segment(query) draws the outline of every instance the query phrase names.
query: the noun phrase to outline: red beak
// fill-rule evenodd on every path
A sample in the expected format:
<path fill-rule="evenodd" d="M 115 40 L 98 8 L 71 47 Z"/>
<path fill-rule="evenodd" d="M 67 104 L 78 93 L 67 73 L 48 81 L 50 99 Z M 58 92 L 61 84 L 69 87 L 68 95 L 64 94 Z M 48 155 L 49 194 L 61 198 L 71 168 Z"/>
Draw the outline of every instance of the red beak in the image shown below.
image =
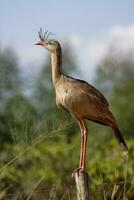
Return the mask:
<path fill-rule="evenodd" d="M 35 44 L 36 45 L 41 45 L 42 47 L 43 43 L 44 42 L 40 41 Z"/>

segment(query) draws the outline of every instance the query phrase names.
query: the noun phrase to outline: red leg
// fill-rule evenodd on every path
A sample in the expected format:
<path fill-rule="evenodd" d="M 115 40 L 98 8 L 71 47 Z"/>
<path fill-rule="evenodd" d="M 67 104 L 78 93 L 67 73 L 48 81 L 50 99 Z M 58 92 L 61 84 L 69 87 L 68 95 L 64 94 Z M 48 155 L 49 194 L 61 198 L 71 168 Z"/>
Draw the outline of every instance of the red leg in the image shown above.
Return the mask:
<path fill-rule="evenodd" d="M 87 139 L 87 128 L 85 122 L 85 120 L 83 119 L 77 119 L 81 132 L 81 143 L 80 158 L 79 167 L 75 170 L 73 174 L 77 171 L 82 170 L 82 172 L 85 168 L 86 158 L 86 153 Z"/>
<path fill-rule="evenodd" d="M 86 164 L 86 152 L 87 142 L 87 138 L 88 130 L 86 126 L 85 120 L 81 120 L 83 129 L 83 138 L 84 136 L 83 148 L 82 161 L 82 165 L 81 166 L 84 171 Z"/>
<path fill-rule="evenodd" d="M 83 125 L 82 120 L 78 119 L 77 120 L 80 128 L 81 134 L 81 142 L 80 155 L 79 168 L 82 168 L 83 156 L 83 152 L 84 140 L 83 129 Z"/>

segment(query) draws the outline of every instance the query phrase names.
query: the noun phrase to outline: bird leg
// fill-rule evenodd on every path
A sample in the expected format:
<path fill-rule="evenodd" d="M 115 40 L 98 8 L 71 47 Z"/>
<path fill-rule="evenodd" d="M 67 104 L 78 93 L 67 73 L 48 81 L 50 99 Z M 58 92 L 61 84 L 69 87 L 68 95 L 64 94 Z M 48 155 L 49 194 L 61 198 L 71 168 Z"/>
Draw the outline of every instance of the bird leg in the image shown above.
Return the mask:
<path fill-rule="evenodd" d="M 85 123 L 85 120 L 81 120 L 83 129 L 81 130 L 83 130 L 82 135 L 83 133 L 83 139 L 84 137 L 83 141 L 84 140 L 82 148 L 82 160 L 81 167 L 84 171 L 86 164 L 86 152 L 87 142 L 87 138 L 88 130 Z"/>
<path fill-rule="evenodd" d="M 82 120 L 78 120 L 79 128 L 80 126 L 81 136 L 81 142 L 80 155 L 79 167 L 81 170 L 82 166 L 83 156 L 83 152 L 84 138 L 83 129 L 83 125 Z"/>
<path fill-rule="evenodd" d="M 84 120 L 82 119 L 77 119 L 80 129 L 81 133 L 81 142 L 80 157 L 79 166 L 75 171 L 74 169 L 74 174 L 76 171 L 80 171 L 78 170 L 83 171 L 85 169 L 86 157 L 86 153 L 87 139 L 87 128 Z"/>

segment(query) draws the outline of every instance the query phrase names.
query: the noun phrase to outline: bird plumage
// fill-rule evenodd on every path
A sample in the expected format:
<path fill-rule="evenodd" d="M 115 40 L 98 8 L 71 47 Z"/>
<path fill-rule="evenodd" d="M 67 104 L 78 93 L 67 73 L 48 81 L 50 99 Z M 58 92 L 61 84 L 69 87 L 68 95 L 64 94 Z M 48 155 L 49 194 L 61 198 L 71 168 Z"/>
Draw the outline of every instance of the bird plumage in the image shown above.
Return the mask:
<path fill-rule="evenodd" d="M 81 118 L 88 119 L 92 121 L 107 125 L 112 126 L 113 123 L 116 124 L 116 121 L 109 109 L 108 103 L 105 97 L 95 88 L 89 84 L 84 81 L 82 81 L 78 79 L 74 79 L 70 77 L 63 75 L 62 74 L 60 78 L 57 82 L 55 86 L 56 96 L 56 103 L 59 107 L 63 108 L 69 112 L 69 113 L 77 118 Z"/>
<path fill-rule="evenodd" d="M 85 165 L 86 154 L 87 134 L 87 128 L 85 123 L 85 119 L 86 119 L 111 127 L 113 130 L 116 138 L 123 150 L 127 150 L 127 146 L 123 138 L 119 129 L 115 118 L 112 113 L 109 109 L 109 105 L 106 99 L 103 94 L 94 87 L 82 80 L 77 79 L 67 76 L 62 73 L 62 50 L 60 45 L 58 41 L 54 40 L 49 40 L 47 36 L 47 39 L 43 38 L 40 42 L 36 43 L 45 47 L 49 50 L 51 54 L 52 68 L 52 78 L 56 96 L 56 103 L 59 108 L 62 108 L 76 118 L 80 127 L 81 133 L 83 137 L 83 139 L 81 145 L 81 151 L 79 168 L 80 168 L 84 169 Z"/>

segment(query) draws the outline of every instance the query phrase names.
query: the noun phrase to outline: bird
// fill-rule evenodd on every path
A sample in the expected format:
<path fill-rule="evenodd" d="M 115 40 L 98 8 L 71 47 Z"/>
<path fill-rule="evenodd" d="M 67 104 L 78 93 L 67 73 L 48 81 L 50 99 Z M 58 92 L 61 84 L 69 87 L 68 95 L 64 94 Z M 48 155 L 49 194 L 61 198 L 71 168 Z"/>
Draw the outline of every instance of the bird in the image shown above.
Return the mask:
<path fill-rule="evenodd" d="M 62 49 L 60 44 L 57 40 L 50 37 L 52 33 L 47 31 L 43 34 L 42 27 L 38 33 L 39 35 L 39 41 L 35 44 L 46 48 L 50 52 L 51 56 L 52 79 L 53 85 L 55 90 L 56 98 L 56 105 L 64 110 L 74 117 L 78 123 L 80 129 L 81 135 L 80 159 L 78 168 L 75 169 L 74 172 L 79 171 L 84 171 L 86 166 L 86 153 L 88 134 L 88 129 L 86 123 L 86 119 L 108 127 L 112 128 L 114 134 L 120 146 L 123 151 L 128 151 L 128 148 L 119 128 L 116 119 L 110 110 L 108 101 L 102 93 L 93 86 L 83 80 L 78 79 L 65 75 L 62 71 Z"/>

